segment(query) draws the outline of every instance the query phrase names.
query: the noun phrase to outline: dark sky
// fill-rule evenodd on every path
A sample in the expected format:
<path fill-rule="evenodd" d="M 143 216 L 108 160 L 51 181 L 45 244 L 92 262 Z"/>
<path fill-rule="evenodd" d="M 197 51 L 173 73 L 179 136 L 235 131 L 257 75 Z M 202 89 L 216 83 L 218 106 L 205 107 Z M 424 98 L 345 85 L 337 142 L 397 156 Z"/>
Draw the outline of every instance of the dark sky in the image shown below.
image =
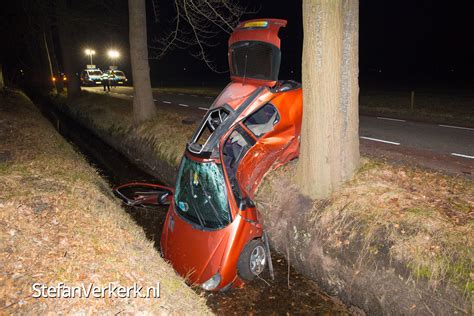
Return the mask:
<path fill-rule="evenodd" d="M 428 83 L 433 81 L 446 82 L 473 81 L 474 65 L 474 1 L 396 0 L 398 1 L 360 0 L 360 80 L 384 80 L 405 83 L 405 82 Z M 244 18 L 256 18 L 267 17 L 288 19 L 288 26 L 279 33 L 282 40 L 282 60 L 280 78 L 300 80 L 301 72 L 301 58 L 303 34 L 301 0 L 288 1 L 283 5 L 271 0 L 248 1 L 249 5 L 260 8 L 257 14 L 248 15 Z M 188 56 L 186 52 L 175 52 L 163 60 L 151 63 L 157 80 L 166 81 L 170 72 L 181 78 L 192 78 L 205 84 L 209 81 L 226 80 L 227 76 L 216 76 L 209 72 L 205 65 Z M 213 50 L 215 59 L 221 69 L 227 67 L 226 54 L 227 35 L 222 35 L 223 46 L 219 49 Z"/>
<path fill-rule="evenodd" d="M 395 1 L 367 0 L 360 0 L 360 72 L 361 86 L 367 81 L 387 81 L 412 84 L 436 82 L 447 82 L 473 85 L 474 61 L 474 1 L 399 0 Z M 272 0 L 239 0 L 243 4 L 248 4 L 249 8 L 259 9 L 257 13 L 246 15 L 244 19 L 259 18 L 280 18 L 288 20 L 288 26 L 279 33 L 282 40 L 282 58 L 280 78 L 300 80 L 302 43 L 303 37 L 301 0 L 292 0 L 284 2 Z M 114 1 L 114 11 L 101 10 L 93 13 L 99 17 L 117 17 L 118 26 L 105 28 L 93 23 L 87 28 L 78 30 L 81 39 L 76 42 L 77 59 L 80 69 L 87 61 L 82 51 L 88 46 L 95 48 L 98 53 L 94 62 L 105 68 L 110 63 L 104 56 L 108 48 L 118 48 L 122 53 L 119 66 L 129 73 L 130 67 L 128 47 L 127 1 Z M 161 60 L 150 60 L 152 79 L 155 84 L 225 84 L 228 80 L 228 74 L 218 75 L 213 73 L 200 61 L 189 55 L 189 51 L 173 51 Z M 151 1 L 147 0 L 148 18 L 148 32 L 150 39 L 158 35 L 165 29 L 170 28 L 173 13 L 171 1 L 157 1 L 160 5 L 157 24 L 152 9 Z M 13 32 L 21 29 L 21 25 L 15 25 L 14 21 L 19 21 L 25 17 L 12 18 L 12 14 L 23 14 L 15 11 L 16 2 L 10 2 L 13 9 L 4 6 L 0 15 L 5 24 L 0 32 Z M 223 44 L 210 50 L 211 54 L 219 69 L 227 70 L 227 33 L 217 39 Z M 15 36 L 9 36 L 14 39 L 1 43 L 0 59 L 18 60 L 22 50 L 15 50 Z M 6 21 L 2 15 L 10 16 Z M 82 3 L 74 2 L 76 6 Z"/>

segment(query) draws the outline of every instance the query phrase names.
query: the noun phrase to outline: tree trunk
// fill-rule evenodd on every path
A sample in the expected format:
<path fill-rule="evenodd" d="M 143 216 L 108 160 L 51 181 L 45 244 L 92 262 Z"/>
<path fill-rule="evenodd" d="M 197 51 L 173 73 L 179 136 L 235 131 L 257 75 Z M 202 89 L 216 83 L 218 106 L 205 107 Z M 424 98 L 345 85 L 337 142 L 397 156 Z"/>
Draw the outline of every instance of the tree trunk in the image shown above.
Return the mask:
<path fill-rule="evenodd" d="M 3 89 L 5 85 L 4 81 L 3 70 L 3 66 L 0 62 L 0 89 Z"/>
<path fill-rule="evenodd" d="M 45 52 L 48 62 L 49 70 L 49 74 L 50 74 L 48 82 L 51 84 L 51 88 L 55 90 L 54 93 L 57 93 L 56 85 L 56 81 L 53 78 L 55 77 L 52 65 L 49 47 L 46 36 L 46 31 L 43 31 L 43 37 Z"/>
<path fill-rule="evenodd" d="M 312 198 L 327 198 L 333 192 L 339 188 L 342 182 L 349 178 L 357 167 L 359 162 L 358 107 L 358 0 L 303 0 L 303 22 L 304 34 L 302 71 L 303 91 L 303 117 L 301 141 L 301 151 L 297 175 L 297 180 L 304 194 Z"/>
<path fill-rule="evenodd" d="M 150 73 L 148 59 L 147 32 L 146 27 L 146 15 L 145 0 L 128 0 L 129 12 L 129 34 L 132 74 L 134 90 L 133 109 L 134 119 L 135 125 L 152 118 L 156 115 L 156 108 L 153 99 L 150 80 Z"/>
<path fill-rule="evenodd" d="M 57 79 L 55 83 L 55 88 L 56 86 L 57 93 L 62 93 L 64 89 L 64 83 L 61 77 L 57 58 L 56 51 L 54 44 L 51 27 L 49 23 L 47 23 L 46 28 L 46 44 L 48 48 L 50 59 L 53 74 Z"/>
<path fill-rule="evenodd" d="M 76 74 L 76 68 L 77 68 L 74 57 L 76 53 L 77 46 L 73 44 L 73 38 L 72 29 L 71 25 L 67 19 L 67 12 L 69 12 L 67 5 L 67 0 L 59 0 L 58 3 L 58 18 L 59 22 L 58 24 L 60 45 L 62 53 L 63 66 L 68 80 L 67 87 L 67 94 L 68 98 L 74 97 L 80 93 L 80 86 L 79 79 Z"/>

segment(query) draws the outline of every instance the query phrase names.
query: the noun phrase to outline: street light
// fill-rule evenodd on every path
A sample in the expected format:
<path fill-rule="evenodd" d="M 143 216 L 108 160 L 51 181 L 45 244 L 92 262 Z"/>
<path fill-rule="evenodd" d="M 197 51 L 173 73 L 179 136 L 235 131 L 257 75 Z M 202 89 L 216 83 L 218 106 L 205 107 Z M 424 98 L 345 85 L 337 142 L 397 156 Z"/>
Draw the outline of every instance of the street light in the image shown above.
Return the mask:
<path fill-rule="evenodd" d="M 90 62 L 91 66 L 93 64 L 92 57 L 96 53 L 95 50 L 89 49 L 85 49 L 85 54 L 90 56 Z"/>
<path fill-rule="evenodd" d="M 109 58 L 113 60 L 118 59 L 116 58 L 120 57 L 120 53 L 116 50 L 112 50 L 114 49 L 110 50 L 109 49 L 108 54 Z"/>

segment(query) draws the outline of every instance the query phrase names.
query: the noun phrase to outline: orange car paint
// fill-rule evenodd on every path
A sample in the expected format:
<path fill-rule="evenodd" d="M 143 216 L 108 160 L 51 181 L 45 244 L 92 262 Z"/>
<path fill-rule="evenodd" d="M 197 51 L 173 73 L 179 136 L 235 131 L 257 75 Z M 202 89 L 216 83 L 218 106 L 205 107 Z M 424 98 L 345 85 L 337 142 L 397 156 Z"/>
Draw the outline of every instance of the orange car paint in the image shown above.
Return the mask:
<path fill-rule="evenodd" d="M 222 150 L 229 135 L 239 126 L 251 136 L 255 142 L 239 163 L 236 175 L 241 190 L 244 196 L 252 199 L 259 184 L 267 172 L 297 157 L 299 153 L 299 138 L 301 130 L 302 102 L 302 88 L 296 84 L 289 90 L 280 89 L 281 82 L 231 76 L 231 82 L 220 94 L 209 109 L 208 113 L 226 104 L 235 111 L 241 109 L 250 96 L 260 91 L 235 120 L 232 125 L 221 137 L 219 143 L 219 156 L 212 158 L 202 158 L 186 149 L 185 154 L 188 159 L 201 162 L 210 161 L 220 164 L 224 161 Z M 248 242 L 263 235 L 263 227 L 259 221 L 256 208 L 251 206 L 241 210 L 231 190 L 228 170 L 223 166 L 223 171 L 226 184 L 229 204 L 233 222 L 221 229 L 202 229 L 179 215 L 175 208 L 174 202 L 171 203 L 164 225 L 161 243 L 162 254 L 180 275 L 185 276 L 192 284 L 202 284 L 218 272 L 222 278 L 217 290 L 231 286 L 239 286 L 243 284 L 237 272 L 237 264 L 241 253 Z M 280 47 L 279 28 L 286 25 L 286 21 L 274 19 L 262 19 L 270 23 L 266 29 L 241 29 L 248 21 L 240 23 L 230 38 L 229 45 L 244 40 L 262 41 Z M 277 110 L 280 118 L 271 131 L 258 138 L 245 126 L 244 120 L 267 103 L 271 103 Z"/>

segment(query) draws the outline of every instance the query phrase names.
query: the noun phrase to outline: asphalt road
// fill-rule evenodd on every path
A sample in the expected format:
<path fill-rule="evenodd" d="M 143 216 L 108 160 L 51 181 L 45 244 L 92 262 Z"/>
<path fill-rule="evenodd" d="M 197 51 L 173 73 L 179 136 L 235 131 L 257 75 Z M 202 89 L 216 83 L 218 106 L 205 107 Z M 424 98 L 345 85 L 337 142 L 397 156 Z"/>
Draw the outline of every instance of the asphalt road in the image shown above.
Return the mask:
<path fill-rule="evenodd" d="M 360 116 L 360 133 L 361 143 L 376 143 L 389 150 L 410 152 L 417 151 L 422 151 L 436 155 L 448 156 L 464 166 L 463 168 L 472 170 L 474 166 L 474 128 L 407 121 L 388 117 L 382 117 Z M 154 92 L 154 99 L 157 107 L 178 107 L 195 117 L 204 115 L 214 100 L 214 97 L 179 93 L 162 93 Z M 110 95 L 114 97 L 133 98 L 133 87 L 117 87 L 112 89 Z M 102 87 L 82 88 L 92 92 L 103 93 Z"/>

